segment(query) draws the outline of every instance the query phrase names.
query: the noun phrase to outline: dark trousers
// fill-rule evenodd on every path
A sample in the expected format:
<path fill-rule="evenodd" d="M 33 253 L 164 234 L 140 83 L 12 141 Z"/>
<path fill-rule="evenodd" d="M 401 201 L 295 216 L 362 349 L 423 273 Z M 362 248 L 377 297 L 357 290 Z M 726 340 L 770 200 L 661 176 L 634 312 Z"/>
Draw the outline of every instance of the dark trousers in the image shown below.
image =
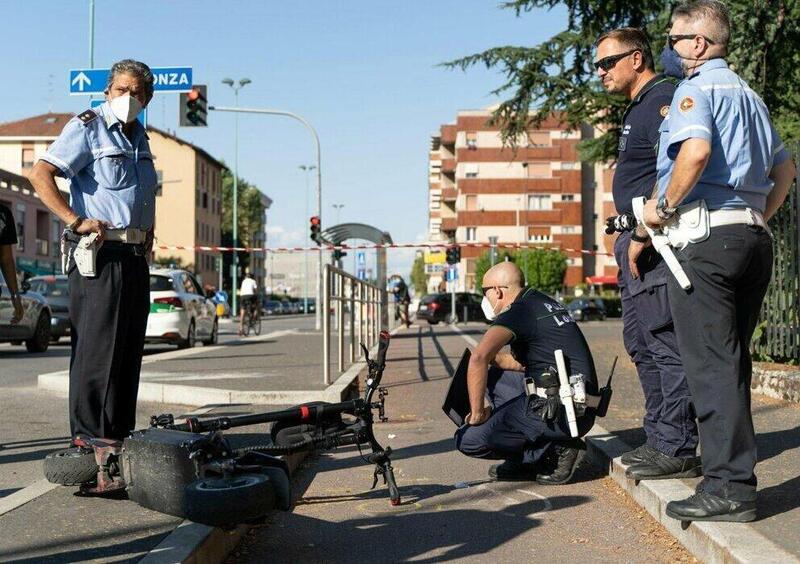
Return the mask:
<path fill-rule="evenodd" d="M 627 352 L 635 364 L 645 399 L 645 410 L 643 425 L 648 445 L 669 456 L 686 457 L 695 457 L 698 440 L 698 431 L 689 390 L 675 332 L 669 304 L 666 276 L 673 277 L 652 250 L 643 262 L 653 263 L 649 269 L 646 264 L 641 267 L 642 275 L 639 280 L 632 279 L 627 260 L 629 237 L 620 236 L 616 246 L 615 253 L 620 269 L 620 289 L 623 319 L 623 340 Z"/>
<path fill-rule="evenodd" d="M 145 257 L 134 255 L 128 245 L 105 243 L 97 258 L 97 275 L 91 278 L 83 277 L 74 265 L 70 265 L 69 277 L 71 332 L 71 345 L 69 401 L 71 436 L 98 437 L 122 439 L 134 428 L 140 369 L 149 309 L 149 271 Z"/>
<path fill-rule="evenodd" d="M 754 472 L 756 453 L 755 434 L 752 421 L 750 387 L 752 375 L 752 364 L 749 347 L 760 309 L 771 276 L 773 256 L 771 236 L 758 226 L 731 225 L 713 228 L 708 239 L 676 253 L 692 284 L 688 292 L 681 289 L 673 279 L 669 283 L 669 294 L 679 343 L 699 423 L 704 479 L 697 489 L 732 499 L 747 501 L 755 499 L 757 482 Z"/>
<path fill-rule="evenodd" d="M 541 458 L 554 441 L 567 440 L 571 438 L 566 419 L 563 414 L 555 420 L 547 422 L 540 417 L 539 409 L 545 401 L 535 396 L 526 397 L 524 386 L 524 373 L 490 367 L 487 387 L 487 395 L 493 407 L 493 413 L 487 421 L 477 426 L 466 424 L 459 428 L 455 434 L 456 448 L 465 455 L 478 458 L 505 460 L 533 464 Z M 578 419 L 579 434 L 584 435 L 594 424 L 594 415 L 586 415 Z"/>

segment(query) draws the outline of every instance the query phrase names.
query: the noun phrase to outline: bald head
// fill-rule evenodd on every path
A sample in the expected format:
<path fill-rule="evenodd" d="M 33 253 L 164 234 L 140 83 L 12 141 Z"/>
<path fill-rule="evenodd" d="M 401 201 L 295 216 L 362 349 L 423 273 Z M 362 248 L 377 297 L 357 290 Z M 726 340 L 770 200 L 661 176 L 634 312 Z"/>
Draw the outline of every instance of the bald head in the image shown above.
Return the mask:
<path fill-rule="evenodd" d="M 502 286 L 508 287 L 511 291 L 520 289 L 524 284 L 524 277 L 522 272 L 518 266 L 512 262 L 508 261 L 499 263 L 489 269 L 484 275 L 483 282 L 483 287 Z"/>

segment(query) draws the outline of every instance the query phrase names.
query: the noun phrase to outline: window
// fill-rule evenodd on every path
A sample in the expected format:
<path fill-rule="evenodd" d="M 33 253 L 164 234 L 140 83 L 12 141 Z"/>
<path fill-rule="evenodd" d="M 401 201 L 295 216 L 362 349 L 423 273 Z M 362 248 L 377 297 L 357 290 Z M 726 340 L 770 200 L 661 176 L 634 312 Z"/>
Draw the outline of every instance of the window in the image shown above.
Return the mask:
<path fill-rule="evenodd" d="M 478 163 L 466 163 L 465 168 L 465 178 L 476 178 L 478 175 Z"/>
<path fill-rule="evenodd" d="M 22 168 L 31 168 L 34 163 L 34 148 L 27 148 L 23 147 L 22 152 Z"/>
<path fill-rule="evenodd" d="M 466 240 L 469 241 L 475 241 L 476 239 L 476 227 L 467 227 L 466 230 Z"/>
<path fill-rule="evenodd" d="M 157 177 L 156 196 L 160 196 L 162 192 L 163 186 L 163 170 L 156 170 Z"/>
<path fill-rule="evenodd" d="M 528 232 L 528 237 L 530 242 L 537 242 L 548 243 L 552 241 L 552 239 L 549 227 L 529 227 Z"/>
<path fill-rule="evenodd" d="M 573 234 L 577 231 L 576 230 L 574 226 L 562 226 L 561 231 L 564 234 Z"/>
<path fill-rule="evenodd" d="M 532 163 L 522 163 L 527 169 L 527 173 L 528 178 L 547 178 L 551 177 L 551 167 L 550 163 Z"/>
<path fill-rule="evenodd" d="M 466 211 L 478 211 L 477 199 L 477 195 L 466 195 Z"/>
<path fill-rule="evenodd" d="M 51 228 L 52 230 L 51 234 L 52 244 L 52 256 L 56 258 L 60 257 L 60 240 L 62 232 L 61 222 L 56 218 L 52 218 Z"/>
<path fill-rule="evenodd" d="M 563 162 L 561 166 L 563 171 L 564 170 L 573 170 L 577 168 L 576 163 L 572 162 Z"/>
<path fill-rule="evenodd" d="M 528 133 L 528 139 L 529 147 L 551 147 L 551 140 L 549 131 L 533 131 Z"/>
<path fill-rule="evenodd" d="M 563 200 L 561 201 L 573 201 L 575 200 L 575 196 L 572 194 L 563 194 L 561 199 Z"/>
<path fill-rule="evenodd" d="M 16 247 L 18 251 L 23 252 L 25 249 L 25 205 L 18 203 L 16 213 L 16 225 L 18 242 Z"/>
<path fill-rule="evenodd" d="M 36 210 L 36 254 L 43 256 L 50 256 L 50 248 L 49 248 L 51 236 L 50 229 L 50 216 L 49 212 L 41 210 Z"/>
<path fill-rule="evenodd" d="M 208 209 L 208 193 L 204 191 L 202 194 L 202 205 L 203 209 Z"/>
<path fill-rule="evenodd" d="M 477 132 L 466 132 L 466 145 L 469 150 L 477 150 Z"/>
<path fill-rule="evenodd" d="M 540 195 L 528 195 L 528 210 L 551 210 L 552 206 L 551 195 Z"/>

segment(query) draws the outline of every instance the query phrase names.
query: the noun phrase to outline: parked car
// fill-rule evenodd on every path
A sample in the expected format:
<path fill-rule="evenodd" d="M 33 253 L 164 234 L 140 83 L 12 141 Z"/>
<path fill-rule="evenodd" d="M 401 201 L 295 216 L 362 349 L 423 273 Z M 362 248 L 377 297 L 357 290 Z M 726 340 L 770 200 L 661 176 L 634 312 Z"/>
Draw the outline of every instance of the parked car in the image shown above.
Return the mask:
<path fill-rule="evenodd" d="M 316 309 L 316 303 L 315 298 L 308 298 L 308 313 L 315 313 Z"/>
<path fill-rule="evenodd" d="M 24 311 L 23 318 L 16 324 L 11 324 L 14 309 L 10 297 L 10 293 L 1 275 L 0 276 L 0 338 L 0 342 L 10 342 L 16 345 L 24 343 L 28 351 L 33 353 L 44 352 L 48 349 L 51 337 L 51 310 L 43 296 L 31 290 L 30 284 L 25 280 L 20 286 L 20 294 Z"/>
<path fill-rule="evenodd" d="M 594 320 L 605 320 L 606 316 L 605 306 L 600 298 L 580 298 L 574 300 L 567 305 L 567 309 L 574 320 L 579 321 Z"/>
<path fill-rule="evenodd" d="M 263 300 L 263 311 L 265 315 L 278 315 L 282 313 L 282 309 L 281 302 L 274 300 Z"/>
<path fill-rule="evenodd" d="M 70 337 L 71 326 L 69 312 L 69 302 L 68 279 L 67 275 L 51 275 L 49 276 L 39 276 L 29 279 L 32 291 L 41 295 L 46 299 L 52 313 L 51 322 L 51 342 L 56 343 L 63 337 Z"/>
<path fill-rule="evenodd" d="M 146 333 L 146 342 L 176 344 L 180 348 L 190 348 L 195 346 L 197 339 L 206 344 L 216 344 L 218 336 L 218 322 L 215 303 L 205 296 L 201 286 L 189 271 L 178 269 L 150 269 L 150 298 L 151 304 Z"/>
<path fill-rule="evenodd" d="M 442 321 L 448 321 L 451 313 L 451 294 L 447 293 L 428 294 L 422 298 L 416 313 L 417 319 L 425 320 L 430 324 L 434 325 Z M 456 311 L 458 321 L 474 321 L 487 322 L 481 307 L 482 296 L 473 293 L 459 292 L 456 296 Z"/>

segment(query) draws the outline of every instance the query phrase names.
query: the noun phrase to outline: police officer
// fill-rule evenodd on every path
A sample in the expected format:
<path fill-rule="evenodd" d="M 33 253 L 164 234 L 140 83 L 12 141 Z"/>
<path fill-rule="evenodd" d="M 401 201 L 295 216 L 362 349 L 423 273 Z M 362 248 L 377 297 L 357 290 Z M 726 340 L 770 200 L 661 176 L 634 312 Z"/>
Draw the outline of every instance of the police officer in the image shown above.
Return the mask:
<path fill-rule="evenodd" d="M 678 340 L 699 422 L 704 477 L 690 498 L 668 503 L 666 513 L 680 520 L 750 521 L 756 518 L 756 443 L 750 408 L 751 357 L 748 349 L 771 274 L 773 257 L 772 242 L 766 223 L 784 201 L 796 170 L 770 121 L 768 111 L 761 99 L 724 61 L 730 34 L 729 14 L 722 3 L 712 0 L 699 0 L 679 5 L 673 13 L 669 44 L 676 59 L 680 60 L 687 78 L 679 85 L 661 133 L 658 169 L 659 195 L 645 206 L 645 221 L 654 227 L 673 221 L 677 206 L 703 199 L 709 211 L 710 235 L 675 252 L 693 287 L 685 292 L 671 275 L 668 279 L 669 296 Z"/>
<path fill-rule="evenodd" d="M 22 319 L 24 312 L 21 299 L 18 293 L 16 265 L 15 267 L 13 252 L 13 248 L 18 242 L 17 238 L 16 227 L 11 210 L 0 202 L 0 274 L 2 274 L 0 281 L 4 280 L 10 294 L 11 301 L 14 311 L 9 322 L 13 325 L 17 323 Z"/>
<path fill-rule="evenodd" d="M 615 243 L 615 257 L 620 269 L 618 277 L 623 313 L 623 337 L 626 350 L 635 364 L 645 398 L 644 429 L 647 442 L 622 456 L 622 462 L 631 465 L 625 473 L 630 477 L 641 480 L 700 476 L 700 459 L 695 455 L 698 439 L 691 400 L 672 322 L 666 285 L 669 272 L 660 256 L 652 247 L 645 231 L 641 227 L 638 232 L 622 231 Z M 631 101 L 624 114 L 613 186 L 614 203 L 618 213 L 632 215 L 632 198 L 652 196 L 656 178 L 656 160 L 660 126 L 668 112 L 675 88 L 673 82 L 665 76 L 656 74 L 650 46 L 644 32 L 634 28 L 621 28 L 603 34 L 596 42 L 597 51 L 595 65 L 604 87 L 611 93 L 625 95 Z"/>
<path fill-rule="evenodd" d="M 67 226 L 65 233 L 67 252 L 71 253 L 82 238 L 96 233 L 97 240 L 89 248 L 97 251 L 94 275 L 83 275 L 72 259 L 68 265 L 72 339 L 69 402 L 71 431 L 74 445 L 80 446 L 85 438 L 99 437 L 122 439 L 134 427 L 140 368 L 149 307 L 149 279 L 147 259 L 152 245 L 157 177 L 145 130 L 136 117 L 153 96 L 153 74 L 146 64 L 132 60 L 122 60 L 111 67 L 105 96 L 106 102 L 94 110 L 87 110 L 72 119 L 34 167 L 30 179 L 40 198 Z M 70 204 L 64 201 L 55 183 L 56 175 L 70 179 Z"/>
<path fill-rule="evenodd" d="M 467 376 L 471 411 L 466 424 L 457 431 L 455 437 L 458 450 L 470 457 L 505 460 L 502 464 L 490 467 L 489 476 L 499 480 L 534 480 L 543 485 L 565 484 L 572 476 L 585 451 L 583 440 L 571 438 L 565 415 L 558 398 L 549 397 L 540 391 L 558 385 L 558 378 L 549 371 L 556 366 L 554 350 L 563 350 L 570 374 L 583 374 L 587 394 L 597 394 L 597 385 L 593 359 L 583 335 L 563 305 L 542 293 L 524 286 L 522 271 L 512 262 L 502 262 L 488 270 L 483 279 L 484 313 L 493 323 L 471 355 Z M 577 422 L 580 436 L 584 435 L 594 424 L 594 416 L 590 408 Z M 524 382 L 527 376 L 535 381 L 536 392 L 528 396 Z M 491 407 L 485 407 L 484 400 L 487 389 Z M 500 350 L 510 343 L 510 354 Z"/>

